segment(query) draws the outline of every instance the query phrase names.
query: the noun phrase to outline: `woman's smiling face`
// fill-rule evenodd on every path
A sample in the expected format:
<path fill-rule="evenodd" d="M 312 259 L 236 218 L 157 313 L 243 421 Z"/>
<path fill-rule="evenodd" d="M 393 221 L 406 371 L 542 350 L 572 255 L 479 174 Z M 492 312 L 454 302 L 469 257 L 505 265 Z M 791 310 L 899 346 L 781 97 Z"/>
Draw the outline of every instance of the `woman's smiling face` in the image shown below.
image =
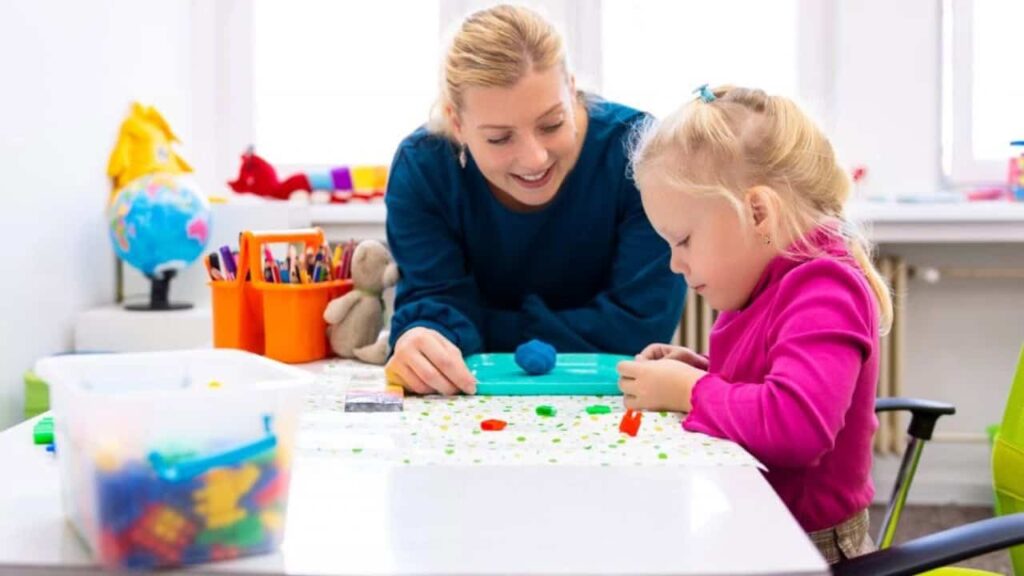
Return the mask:
<path fill-rule="evenodd" d="M 531 71 L 512 87 L 472 87 L 465 90 L 462 111 L 451 120 L 456 137 L 466 144 L 475 162 L 502 202 L 515 209 L 529 210 L 544 206 L 552 200 L 577 160 L 582 143 L 580 125 L 586 121 L 586 112 L 576 99 L 573 84 L 558 66 L 543 72 Z"/>

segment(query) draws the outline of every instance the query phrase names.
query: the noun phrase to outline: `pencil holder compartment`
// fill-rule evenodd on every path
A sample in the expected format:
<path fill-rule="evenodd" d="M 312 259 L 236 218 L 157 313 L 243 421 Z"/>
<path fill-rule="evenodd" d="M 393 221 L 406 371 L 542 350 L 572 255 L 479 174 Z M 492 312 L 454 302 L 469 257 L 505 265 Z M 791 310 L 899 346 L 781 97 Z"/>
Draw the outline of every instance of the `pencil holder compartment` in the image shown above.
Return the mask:
<path fill-rule="evenodd" d="M 321 228 L 264 232 L 242 232 L 240 243 L 238 274 L 234 281 L 210 282 L 213 293 L 214 346 L 237 348 L 263 354 L 270 358 L 289 363 L 305 363 L 325 358 L 330 354 L 323 312 L 331 300 L 348 292 L 352 287 L 351 280 L 333 280 L 304 283 L 285 283 L 269 282 L 263 278 L 261 260 L 266 245 L 277 243 L 299 243 L 317 250 L 325 242 Z"/>
<path fill-rule="evenodd" d="M 258 293 L 245 282 L 245 275 L 243 272 L 238 279 L 227 281 L 212 281 L 208 283 L 211 289 L 213 325 L 213 343 L 216 348 L 234 348 L 260 354 L 264 354 L 264 342 L 262 308 Z M 243 256 L 244 248 L 238 253 Z"/>

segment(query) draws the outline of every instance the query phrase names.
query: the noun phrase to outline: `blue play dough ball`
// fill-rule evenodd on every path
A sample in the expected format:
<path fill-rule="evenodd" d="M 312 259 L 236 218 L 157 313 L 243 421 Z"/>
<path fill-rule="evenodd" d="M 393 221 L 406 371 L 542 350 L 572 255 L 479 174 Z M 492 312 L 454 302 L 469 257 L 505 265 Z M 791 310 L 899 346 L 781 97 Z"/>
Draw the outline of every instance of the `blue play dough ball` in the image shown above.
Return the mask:
<path fill-rule="evenodd" d="M 515 358 L 516 364 L 529 374 L 534 375 L 540 375 L 548 373 L 555 367 L 556 361 L 556 349 L 548 343 L 534 339 L 517 347 L 515 354 Z"/>

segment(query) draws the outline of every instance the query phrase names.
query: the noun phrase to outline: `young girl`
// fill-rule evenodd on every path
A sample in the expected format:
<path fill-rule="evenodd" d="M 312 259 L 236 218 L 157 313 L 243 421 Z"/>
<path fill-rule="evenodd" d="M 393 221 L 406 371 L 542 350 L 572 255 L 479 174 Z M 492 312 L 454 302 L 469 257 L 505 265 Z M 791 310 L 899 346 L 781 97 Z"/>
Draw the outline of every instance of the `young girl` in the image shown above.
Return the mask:
<path fill-rule="evenodd" d="M 790 100 L 752 89 L 725 87 L 713 90 L 702 87 L 699 96 L 670 117 L 642 132 L 631 157 L 644 208 L 657 232 L 671 247 L 671 267 L 720 314 L 711 333 L 708 359 L 684 348 L 655 343 L 618 369 L 627 408 L 689 412 L 683 428 L 738 442 L 768 468 L 767 479 L 830 563 L 872 550 L 866 510 L 874 493 L 870 475 L 872 436 L 878 425 L 874 412 L 880 334 L 891 324 L 892 306 L 888 289 L 868 258 L 866 243 L 853 234 L 842 213 L 851 186 L 826 137 Z"/>

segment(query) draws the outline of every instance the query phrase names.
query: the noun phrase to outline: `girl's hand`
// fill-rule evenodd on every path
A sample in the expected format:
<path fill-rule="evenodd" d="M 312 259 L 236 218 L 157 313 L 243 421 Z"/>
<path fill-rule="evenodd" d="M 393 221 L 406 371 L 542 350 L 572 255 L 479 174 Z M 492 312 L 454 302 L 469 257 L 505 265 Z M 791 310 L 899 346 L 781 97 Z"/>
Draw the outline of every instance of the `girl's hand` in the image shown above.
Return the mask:
<path fill-rule="evenodd" d="M 680 412 L 688 412 L 692 409 L 691 398 L 693 386 L 706 372 L 683 362 L 665 358 L 656 360 L 638 361 L 623 361 L 616 366 L 619 374 L 619 387 L 624 396 L 624 404 L 627 409 L 656 411 L 661 410 Z"/>
<path fill-rule="evenodd" d="M 654 343 L 647 346 L 641 353 L 636 355 L 636 360 L 641 361 L 667 359 L 683 362 L 701 370 L 707 370 L 708 366 L 708 362 L 707 358 L 686 347 L 658 343 Z"/>
<path fill-rule="evenodd" d="M 402 385 L 405 389 L 418 394 L 431 394 L 436 393 L 451 395 L 459 393 L 474 394 L 476 390 L 476 379 L 469 371 L 458 348 L 437 331 L 423 327 L 414 327 L 402 334 L 396 342 L 394 353 L 385 367 L 385 373 L 389 382 Z"/>

